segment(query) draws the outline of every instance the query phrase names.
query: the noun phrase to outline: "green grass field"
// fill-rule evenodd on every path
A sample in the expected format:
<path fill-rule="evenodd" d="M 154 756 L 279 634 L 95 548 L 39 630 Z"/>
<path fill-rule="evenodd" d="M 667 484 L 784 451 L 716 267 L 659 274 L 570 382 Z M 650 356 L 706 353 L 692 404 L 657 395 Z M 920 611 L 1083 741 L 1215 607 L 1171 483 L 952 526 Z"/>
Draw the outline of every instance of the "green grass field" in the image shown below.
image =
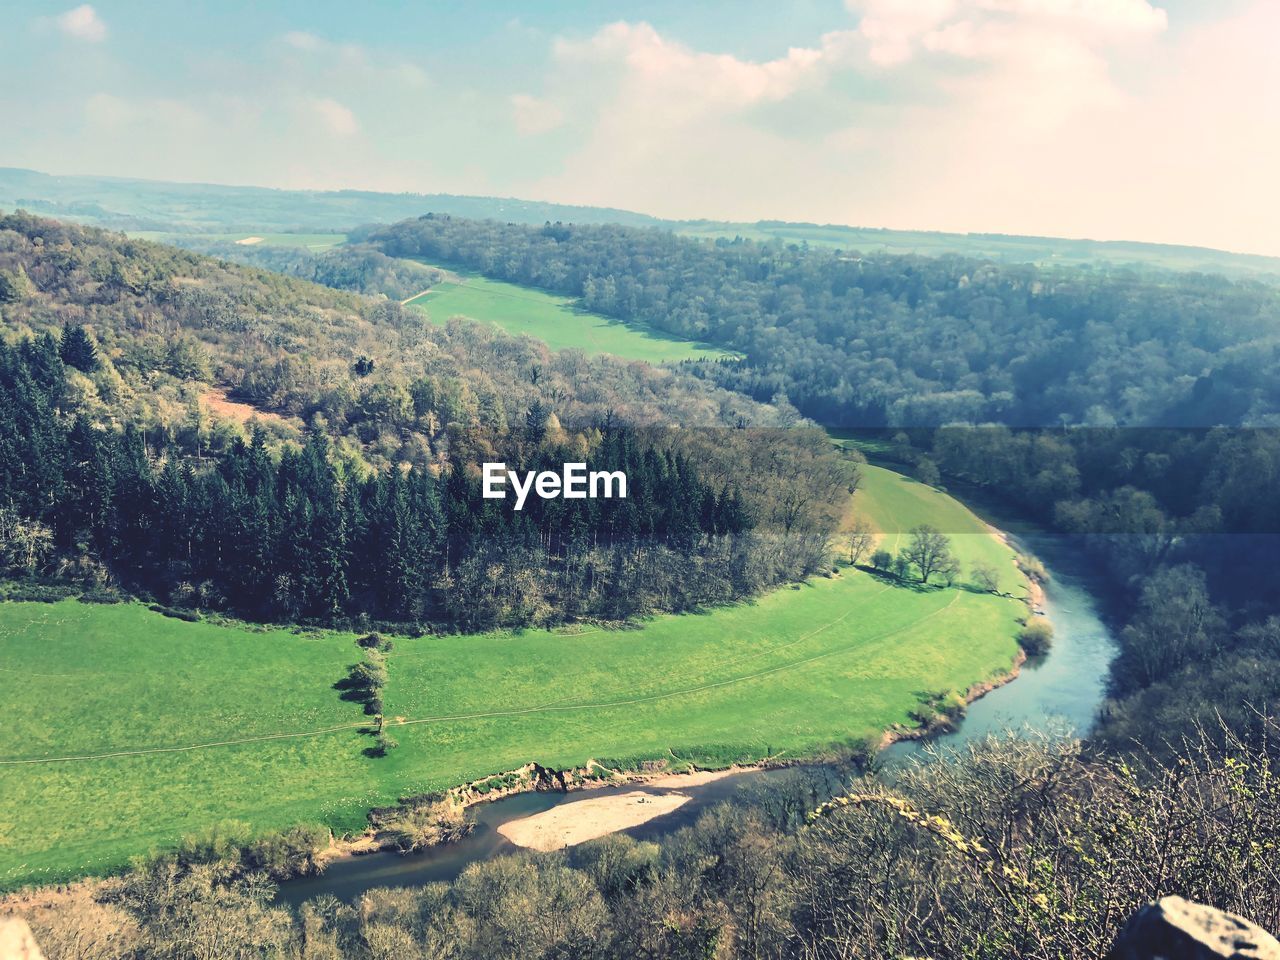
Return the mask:
<path fill-rule="evenodd" d="M 553 350 L 576 348 L 590 354 L 610 354 L 625 358 L 656 363 L 723 357 L 732 355 L 717 348 L 676 338 L 639 324 L 624 323 L 579 309 L 568 299 L 530 288 L 489 279 L 477 274 L 457 274 L 457 279 L 439 284 L 430 291 L 409 301 L 409 305 L 421 309 L 433 323 L 443 324 L 456 315 L 492 324 L 513 335 L 525 334 L 543 341 Z"/>
<path fill-rule="evenodd" d="M 204 241 L 234 243 L 257 237 L 257 242 L 247 246 L 270 246 L 301 247 L 314 252 L 320 252 L 347 242 L 347 235 L 342 233 L 281 233 L 259 232 L 211 233 L 179 233 L 160 231 L 128 231 L 131 237 L 162 243 L 179 243 L 196 239 Z"/>
<path fill-rule="evenodd" d="M 107 870 L 229 818 L 262 832 L 304 822 L 357 830 L 368 807 L 510 769 L 532 760 L 563 767 L 598 758 L 670 757 L 712 766 L 771 755 L 801 756 L 869 736 L 907 718 L 923 695 L 966 687 L 1010 666 L 1021 602 L 959 589 L 918 590 L 845 568 L 839 576 L 773 592 L 757 602 L 696 615 L 659 617 L 635 631 L 585 630 L 396 640 L 385 700 L 400 747 L 384 759 L 367 758 L 359 705 L 342 701 L 332 685 L 359 656 L 351 635 L 194 624 L 164 617 L 137 605 L 0 603 L 0 670 L 6 677 L 6 722 L 0 729 L 0 889 Z M 871 468 L 856 503 L 884 529 L 919 517 L 956 530 L 966 512 L 951 498 Z M 1009 569 L 1010 554 L 990 536 L 981 535 Z M 53 763 L 53 757 L 96 757 Z"/>
<path fill-rule="evenodd" d="M 961 582 L 967 582 L 969 573 L 976 562 L 988 566 L 998 575 L 1000 590 L 1024 597 L 1026 593 L 1026 580 L 1013 564 L 1014 552 L 996 537 L 984 522 L 952 497 L 911 478 L 887 469 L 863 463 L 861 487 L 854 497 L 853 512 L 865 518 L 880 535 L 879 545 L 895 555 L 910 538 L 910 529 L 923 524 L 931 525 L 949 537 L 953 553 L 962 564 Z"/>

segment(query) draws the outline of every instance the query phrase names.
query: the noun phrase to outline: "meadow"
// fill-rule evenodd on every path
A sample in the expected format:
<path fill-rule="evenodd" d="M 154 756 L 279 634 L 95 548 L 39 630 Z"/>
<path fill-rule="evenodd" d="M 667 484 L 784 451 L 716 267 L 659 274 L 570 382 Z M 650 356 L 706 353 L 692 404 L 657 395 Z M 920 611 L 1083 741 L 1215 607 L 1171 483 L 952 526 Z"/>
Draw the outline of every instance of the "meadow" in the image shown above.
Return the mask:
<path fill-rule="evenodd" d="M 924 524 L 932 526 L 950 538 L 952 554 L 962 563 L 961 581 L 965 581 L 974 564 L 989 566 L 996 573 L 1001 591 L 1016 593 L 1025 589 L 1023 578 L 1011 562 L 1012 550 L 998 539 L 981 519 L 949 496 L 912 478 L 873 464 L 862 464 L 862 488 L 854 498 L 854 512 L 864 517 L 878 534 L 878 546 L 896 555 L 909 539 L 911 528 Z"/>
<path fill-rule="evenodd" d="M 325 824 L 339 832 L 359 830 L 368 807 L 514 768 L 530 760 L 565 768 L 593 758 L 626 762 L 655 757 L 713 767 L 768 757 L 803 757 L 876 737 L 931 695 L 969 687 L 1010 667 L 1022 602 L 974 592 L 893 583 L 842 565 L 838 573 L 766 595 L 756 602 L 693 615 L 658 617 L 632 630 L 577 629 L 468 636 L 395 638 L 385 697 L 390 732 L 401 745 L 384 758 L 369 757 L 360 705 L 342 700 L 333 685 L 360 653 L 351 634 L 194 623 L 165 617 L 138 604 L 0 603 L 0 670 L 8 679 L 6 722 L 0 729 L 0 889 L 104 872 L 231 818 L 259 833 L 299 823 Z M 870 467 L 854 504 L 886 533 L 924 521 L 960 533 L 967 511 L 948 496 Z M 1010 551 L 975 527 L 966 556 L 991 549 L 1013 581 Z"/>
<path fill-rule="evenodd" d="M 620 322 L 576 307 L 572 300 L 531 288 L 489 279 L 478 274 L 451 272 L 449 280 L 408 301 L 408 305 L 422 310 L 432 323 L 443 324 L 456 315 L 493 324 L 511 335 L 527 335 L 543 341 L 554 351 L 573 347 L 591 355 L 606 353 L 629 359 L 658 363 L 725 357 L 731 354 L 717 348 L 676 338 L 640 324 Z"/>

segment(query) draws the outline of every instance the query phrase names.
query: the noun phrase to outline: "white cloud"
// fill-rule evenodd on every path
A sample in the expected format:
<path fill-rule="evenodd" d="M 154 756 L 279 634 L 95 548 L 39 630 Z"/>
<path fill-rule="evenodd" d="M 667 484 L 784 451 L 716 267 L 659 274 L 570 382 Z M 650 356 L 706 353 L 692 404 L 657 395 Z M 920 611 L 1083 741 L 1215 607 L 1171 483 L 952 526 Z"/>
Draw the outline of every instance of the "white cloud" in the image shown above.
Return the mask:
<path fill-rule="evenodd" d="M 327 72 L 345 86 L 354 80 L 360 82 L 371 79 L 383 84 L 423 87 L 428 84 L 427 73 L 414 63 L 390 58 L 383 52 L 372 53 L 360 44 L 334 42 L 308 31 L 289 31 L 279 38 L 287 46 L 303 54 L 323 54 L 324 56 L 300 56 L 290 62 L 295 68 Z"/>
<path fill-rule="evenodd" d="M 321 123 L 324 129 L 335 136 L 344 137 L 351 136 L 359 132 L 360 126 L 354 113 L 347 107 L 336 100 L 329 98 L 317 98 L 309 101 L 308 105 L 311 112 Z"/>
<path fill-rule="evenodd" d="M 977 60 L 997 60 L 1011 56 L 1026 57 L 1042 54 L 1052 59 L 1065 49 L 1106 45 L 1150 37 L 1167 28 L 1167 13 L 1146 0 L 845 0 L 848 8 L 861 16 L 858 31 L 867 44 L 868 59 L 875 65 L 888 68 L 901 65 L 927 54 L 945 54 Z"/>
<path fill-rule="evenodd" d="M 530 136 L 545 133 L 558 128 L 565 123 L 565 115 L 563 109 L 553 102 L 522 93 L 513 95 L 510 99 L 513 119 L 516 129 L 521 135 Z"/>
<path fill-rule="evenodd" d="M 91 4 L 83 4 L 59 15 L 55 20 L 58 29 L 69 36 L 90 42 L 99 42 L 105 39 L 107 32 L 106 26 Z"/>
<path fill-rule="evenodd" d="M 162 97 L 127 98 L 104 92 L 97 92 L 86 99 L 84 106 L 84 117 L 89 123 L 102 128 L 119 129 L 132 125 L 141 126 L 159 124 L 168 130 L 190 131 L 207 125 L 207 119 L 201 111 L 191 104 L 178 99 Z"/>
<path fill-rule="evenodd" d="M 1280 5 L 1273 0 L 1245 0 L 1246 10 L 1168 28 L 1168 15 L 1148 0 L 848 0 L 861 19 L 775 59 L 755 59 L 689 48 L 645 24 L 612 24 L 586 39 L 558 40 L 543 90 L 585 133 L 546 175 L 519 182 L 514 191 L 572 202 L 623 206 L 669 216 L 744 219 L 774 217 L 883 226 L 1159 240 L 1280 253 L 1272 226 L 1280 217 L 1280 198 L 1266 169 L 1280 150 L 1280 60 L 1267 51 L 1280 29 Z"/>
<path fill-rule="evenodd" d="M 282 39 L 288 45 L 296 49 L 312 52 L 322 50 L 329 46 L 328 42 L 315 34 L 305 31 L 290 31 L 283 35 Z"/>
<path fill-rule="evenodd" d="M 745 61 L 731 55 L 695 51 L 682 44 L 665 39 L 649 23 L 618 22 L 604 27 L 586 41 L 556 40 L 554 55 L 562 64 L 612 65 L 622 69 L 632 95 L 654 99 L 683 98 L 684 104 L 669 104 L 687 109 L 710 103 L 740 107 L 763 101 L 781 100 L 793 93 L 813 75 L 825 52 L 814 48 L 790 48 L 784 57 L 762 62 Z"/>
<path fill-rule="evenodd" d="M 928 31 L 934 28 L 954 13 L 957 7 L 957 0 L 851 0 L 846 4 L 851 10 L 863 14 L 858 29 L 869 44 L 868 58 L 875 64 L 886 67 L 907 61 L 912 57 L 914 43 Z"/>

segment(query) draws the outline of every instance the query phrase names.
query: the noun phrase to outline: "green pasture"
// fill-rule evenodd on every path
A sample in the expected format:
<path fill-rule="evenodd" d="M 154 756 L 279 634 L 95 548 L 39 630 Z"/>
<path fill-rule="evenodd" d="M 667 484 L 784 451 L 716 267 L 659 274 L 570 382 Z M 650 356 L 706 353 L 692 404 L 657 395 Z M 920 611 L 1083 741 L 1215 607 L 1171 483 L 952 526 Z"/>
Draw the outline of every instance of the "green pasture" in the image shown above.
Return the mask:
<path fill-rule="evenodd" d="M 863 517 L 880 534 L 878 546 L 895 554 L 910 540 L 910 530 L 920 525 L 930 525 L 949 537 L 953 554 L 962 562 L 961 582 L 967 582 L 969 572 L 974 564 L 983 564 L 993 569 L 999 577 L 1001 590 L 1020 596 L 1026 595 L 1026 580 L 1013 564 L 1014 552 L 996 537 L 988 526 L 961 503 L 943 492 L 904 475 L 869 463 L 859 467 L 862 476 L 860 487 L 853 500 L 853 514 Z"/>
<path fill-rule="evenodd" d="M 579 349 L 590 355 L 605 354 L 654 363 L 675 362 L 688 359 L 711 359 L 732 355 L 717 348 L 680 339 L 640 324 L 622 322 L 580 309 L 569 299 L 531 288 L 489 279 L 477 274 L 452 275 L 456 278 L 442 283 L 409 301 L 408 305 L 422 310 L 430 321 L 442 325 L 456 315 L 492 324 L 513 335 L 524 334 L 545 342 L 552 350 Z"/>

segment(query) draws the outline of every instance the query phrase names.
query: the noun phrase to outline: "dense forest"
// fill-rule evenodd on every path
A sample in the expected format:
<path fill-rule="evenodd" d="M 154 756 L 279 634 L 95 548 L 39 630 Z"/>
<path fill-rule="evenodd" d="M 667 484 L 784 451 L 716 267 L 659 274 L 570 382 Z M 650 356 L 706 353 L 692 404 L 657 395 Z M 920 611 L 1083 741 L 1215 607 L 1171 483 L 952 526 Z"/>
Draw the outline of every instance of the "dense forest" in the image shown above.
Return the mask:
<path fill-rule="evenodd" d="M 609 316 L 638 320 L 675 335 L 722 345 L 744 354 L 742 361 L 701 364 L 699 373 L 762 400 L 784 395 L 805 414 L 830 426 L 928 426 L 959 422 L 1041 426 L 1270 424 L 1280 412 L 1276 373 L 1280 357 L 1275 320 L 1280 311 L 1280 292 L 1271 286 L 1208 275 L 1006 265 L 966 258 L 877 255 L 743 240 L 697 241 L 654 229 L 558 224 L 535 227 L 430 215 L 366 233 L 387 254 L 471 267 L 493 277 L 580 298 L 583 306 Z"/>
<path fill-rule="evenodd" d="M 215 385 L 261 411 L 260 424 L 274 436 L 301 439 L 304 427 L 319 427 L 342 449 L 376 464 L 395 462 L 425 463 L 442 454 L 452 434 L 478 428 L 499 432 L 523 424 L 526 412 L 537 402 L 567 425 L 612 419 L 632 426 L 677 423 L 689 427 L 785 426 L 794 418 L 677 371 L 567 351 L 554 355 L 536 340 L 513 338 L 470 323 L 433 328 L 395 302 L 357 296 L 261 270 L 241 267 L 176 249 L 24 215 L 0 218 L 0 316 L 8 339 L 84 326 L 94 343 L 96 363 L 67 373 L 69 395 L 94 420 L 171 437 L 198 431 L 203 390 Z M 224 445 L 229 438 L 216 430 L 205 440 Z"/>
<path fill-rule="evenodd" d="M 226 610 L 254 618 L 342 623 L 351 619 L 475 629 L 591 618 L 610 620 L 740 598 L 817 571 L 856 474 L 814 431 L 768 429 L 778 413 L 680 374 L 611 360 L 549 355 L 537 345 L 463 325 L 436 331 L 401 315 L 398 304 L 358 299 L 169 249 L 28 218 L 0 221 L 3 318 L 19 338 L 0 351 L 0 560 L 10 574 L 70 576 L 93 585 L 116 584 L 174 606 Z M 573 459 L 628 473 L 632 490 L 626 500 L 541 501 L 518 513 L 480 497 L 478 464 L 498 460 L 534 471 Z M 201 396 L 215 382 L 267 411 L 252 427 L 210 419 Z"/>

